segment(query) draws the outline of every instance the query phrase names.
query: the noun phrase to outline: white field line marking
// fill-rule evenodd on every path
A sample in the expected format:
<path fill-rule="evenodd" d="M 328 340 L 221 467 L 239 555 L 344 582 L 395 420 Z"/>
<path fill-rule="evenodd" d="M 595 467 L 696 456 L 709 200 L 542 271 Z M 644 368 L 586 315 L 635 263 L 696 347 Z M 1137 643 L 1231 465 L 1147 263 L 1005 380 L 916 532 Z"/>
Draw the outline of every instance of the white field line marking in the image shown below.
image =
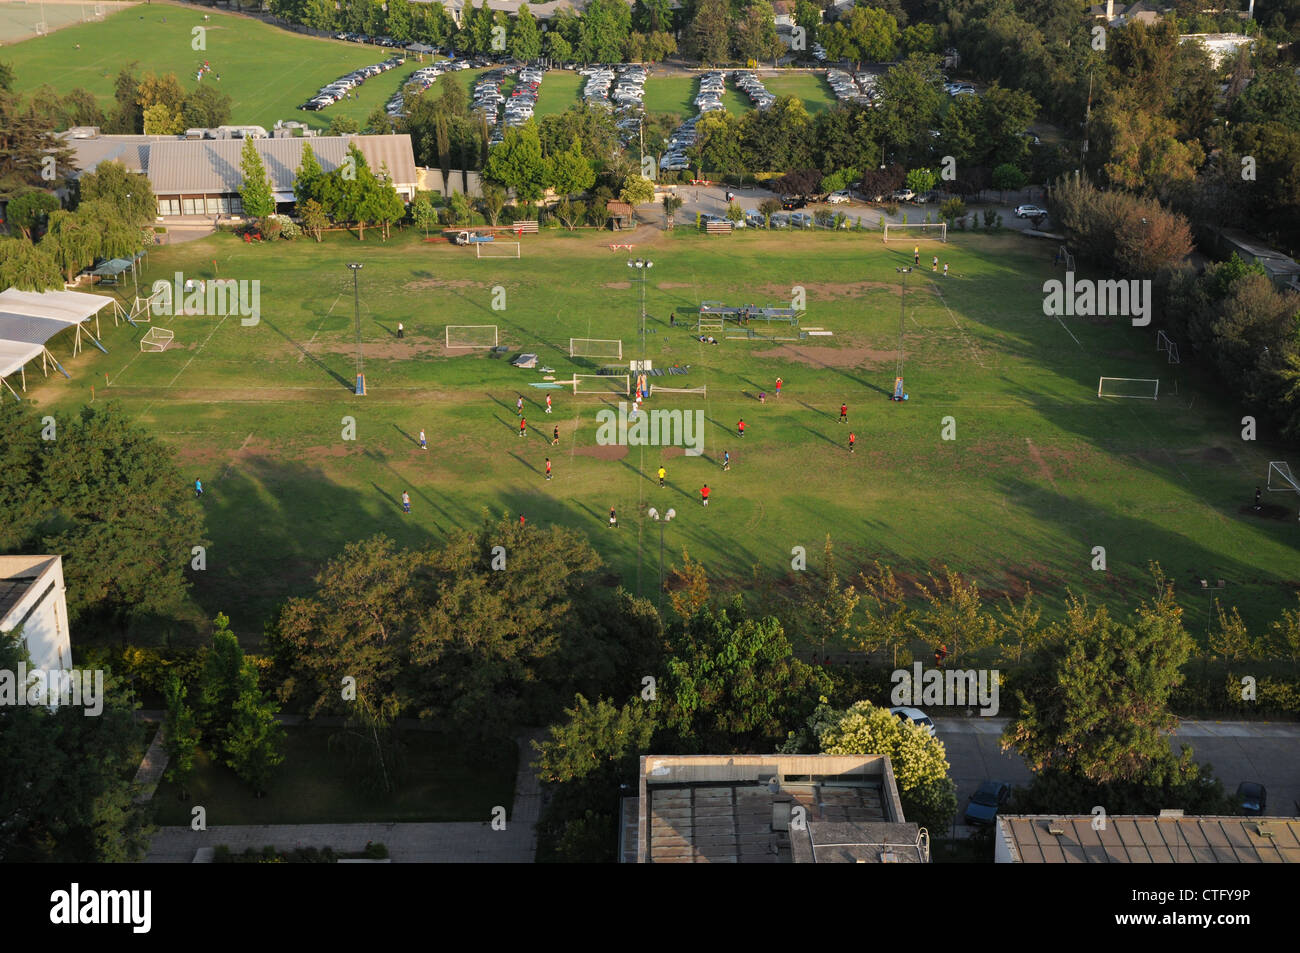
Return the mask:
<path fill-rule="evenodd" d="M 952 322 L 966 342 L 972 353 L 973 358 L 980 367 L 987 369 L 979 350 L 976 346 L 973 338 L 964 330 L 947 304 L 946 300 L 940 288 L 936 286 L 935 291 Z"/>
<path fill-rule="evenodd" d="M 210 331 L 208 335 L 195 351 L 189 360 L 177 373 L 169 383 L 163 389 L 164 391 L 169 390 L 184 372 L 193 362 L 201 352 L 211 338 L 230 315 L 228 314 L 222 316 L 221 321 Z M 155 402 L 150 402 L 141 413 L 139 419 L 143 419 Z"/>

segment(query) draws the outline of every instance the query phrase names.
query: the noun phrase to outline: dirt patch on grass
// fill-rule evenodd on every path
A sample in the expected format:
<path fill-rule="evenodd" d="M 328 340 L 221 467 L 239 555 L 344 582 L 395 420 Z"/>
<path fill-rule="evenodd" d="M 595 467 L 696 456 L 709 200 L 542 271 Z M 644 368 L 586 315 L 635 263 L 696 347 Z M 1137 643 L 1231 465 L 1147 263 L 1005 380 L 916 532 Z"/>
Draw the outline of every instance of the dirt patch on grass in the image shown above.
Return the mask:
<path fill-rule="evenodd" d="M 1244 515 L 1251 516 L 1263 519 L 1281 520 L 1290 516 L 1292 512 L 1279 505 L 1268 503 L 1261 503 L 1257 510 L 1253 504 L 1244 504 L 1240 506 L 1238 512 Z"/>
<path fill-rule="evenodd" d="M 485 349 L 447 349 L 444 343 L 431 338 L 416 338 L 409 336 L 403 339 L 391 338 L 365 342 L 363 346 L 364 355 L 368 359 L 404 359 L 423 356 L 449 354 L 485 353 Z M 309 354 L 342 354 L 355 355 L 356 347 L 354 343 L 313 343 L 302 347 Z M 306 356 L 294 346 L 293 351 L 297 353 L 301 362 Z"/>
<path fill-rule="evenodd" d="M 669 446 L 661 448 L 662 456 L 666 458 L 681 457 L 685 455 L 685 448 L 681 447 Z"/>
<path fill-rule="evenodd" d="M 658 290 L 668 290 L 689 289 L 694 287 L 694 285 L 689 283 L 671 282 L 663 282 L 656 286 Z"/>
<path fill-rule="evenodd" d="M 1031 439 L 1026 438 L 1026 443 L 1030 457 L 1037 467 L 1040 473 L 1055 490 L 1060 491 L 1047 464 L 1042 454 L 1034 444 Z"/>
<path fill-rule="evenodd" d="M 617 460 L 622 459 L 628 455 L 628 447 L 616 445 L 595 445 L 597 446 L 581 447 L 573 449 L 573 455 L 590 457 L 602 460 Z"/>
<path fill-rule="evenodd" d="M 897 351 L 884 351 L 863 347 L 841 347 L 835 348 L 786 344 L 774 348 L 764 353 L 764 357 L 780 359 L 815 367 L 830 368 L 854 368 L 865 365 L 872 366 L 897 359 Z"/>
<path fill-rule="evenodd" d="M 616 282 L 610 282 L 604 283 L 603 287 L 607 289 L 616 290 L 626 290 L 631 288 L 631 283 L 628 281 L 620 281 Z"/>
<path fill-rule="evenodd" d="M 825 282 L 819 283 L 809 283 L 802 285 L 811 296 L 827 298 L 850 298 L 861 297 L 873 291 L 880 290 L 898 292 L 898 285 L 876 281 L 862 281 L 860 282 L 838 283 Z M 759 289 L 762 293 L 780 299 L 788 299 L 790 295 L 790 286 L 784 285 L 768 284 Z"/>
<path fill-rule="evenodd" d="M 470 279 L 455 279 L 451 280 L 432 278 L 426 278 L 408 282 L 403 286 L 403 290 L 414 291 L 440 289 L 487 288 L 487 284 Z"/>

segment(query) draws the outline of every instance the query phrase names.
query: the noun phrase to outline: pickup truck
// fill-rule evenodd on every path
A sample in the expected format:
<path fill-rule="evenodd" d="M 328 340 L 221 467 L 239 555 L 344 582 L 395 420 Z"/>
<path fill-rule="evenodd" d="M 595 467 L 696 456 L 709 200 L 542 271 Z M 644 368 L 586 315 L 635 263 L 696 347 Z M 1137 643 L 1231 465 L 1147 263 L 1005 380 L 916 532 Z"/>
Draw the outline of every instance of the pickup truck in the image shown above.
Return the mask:
<path fill-rule="evenodd" d="M 468 245 L 495 241 L 493 234 L 482 234 L 465 231 L 457 232 L 453 237 L 453 242 L 457 245 Z"/>

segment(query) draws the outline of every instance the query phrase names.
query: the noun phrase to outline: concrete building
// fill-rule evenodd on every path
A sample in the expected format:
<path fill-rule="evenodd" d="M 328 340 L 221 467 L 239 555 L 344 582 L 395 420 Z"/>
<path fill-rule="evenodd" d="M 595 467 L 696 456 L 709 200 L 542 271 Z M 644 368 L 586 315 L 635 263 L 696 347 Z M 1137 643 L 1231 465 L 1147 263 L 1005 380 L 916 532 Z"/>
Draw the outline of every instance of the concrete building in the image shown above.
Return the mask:
<path fill-rule="evenodd" d="M 105 161 L 120 161 L 129 171 L 147 174 L 158 201 L 160 219 L 191 217 L 211 219 L 217 216 L 240 216 L 243 212 L 239 191 L 242 180 L 240 160 L 245 138 L 187 138 L 183 136 L 104 136 L 93 128 L 79 127 L 63 134 L 80 172 L 90 171 Z M 293 184 L 305 145 L 309 143 L 325 173 L 343 164 L 350 144 L 355 143 L 375 175 L 385 167 L 397 192 L 406 201 L 412 200 L 419 185 L 410 135 L 377 135 L 251 138 L 269 176 L 276 203 L 294 203 Z"/>
<path fill-rule="evenodd" d="M 1172 811 L 1156 816 L 1108 816 L 1104 830 L 1093 830 L 1093 815 L 1065 817 L 999 815 L 995 832 L 995 863 L 1129 863 L 1142 864 L 1165 863 L 1207 864 L 1226 863 L 1300 863 L 1300 818 L 1183 816 L 1181 812 Z"/>
<path fill-rule="evenodd" d="M 1108 0 L 1103 4 L 1095 4 L 1089 10 L 1089 14 L 1094 18 L 1103 20 L 1108 27 L 1120 27 L 1139 20 L 1150 26 L 1159 20 L 1165 4 L 1141 0 L 1132 4 L 1118 3 Z"/>
<path fill-rule="evenodd" d="M 0 632 L 8 633 L 21 628 L 21 639 L 30 655 L 32 668 L 54 671 L 70 668 L 72 664 L 65 586 L 60 555 L 7 555 L 0 557 Z"/>
<path fill-rule="evenodd" d="M 1239 48 L 1252 45 L 1255 41 L 1247 36 L 1239 34 L 1186 34 L 1179 37 L 1180 43 L 1197 42 L 1205 48 L 1213 64 L 1217 68 L 1226 60 L 1234 56 Z"/>
<path fill-rule="evenodd" d="M 702 756 L 643 756 L 637 795 L 624 797 L 619 854 L 626 863 L 929 863 L 929 834 L 905 820 L 889 760 L 886 756 L 776 755 L 706 755 Z"/>

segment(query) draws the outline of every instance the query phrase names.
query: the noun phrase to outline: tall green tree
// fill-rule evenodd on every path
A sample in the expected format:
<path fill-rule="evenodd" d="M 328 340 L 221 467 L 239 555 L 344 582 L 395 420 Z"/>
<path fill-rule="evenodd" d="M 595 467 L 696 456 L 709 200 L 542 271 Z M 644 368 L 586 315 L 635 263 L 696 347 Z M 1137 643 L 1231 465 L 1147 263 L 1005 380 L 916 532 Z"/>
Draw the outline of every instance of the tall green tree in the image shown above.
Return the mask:
<path fill-rule="evenodd" d="M 164 776 L 166 780 L 179 786 L 183 797 L 188 797 L 187 785 L 195 770 L 195 756 L 201 737 L 195 714 L 186 702 L 187 691 L 180 677 L 173 672 L 163 687 L 166 712 L 163 728 L 165 748 L 168 756 L 168 766 Z"/>
<path fill-rule="evenodd" d="M 285 732 L 277 718 L 278 709 L 259 689 L 257 671 L 250 660 L 245 659 L 240 672 L 223 749 L 226 763 L 259 796 L 265 792 L 275 768 L 284 761 L 283 747 Z"/>
<path fill-rule="evenodd" d="M 542 36 L 536 20 L 527 3 L 521 3 L 511 27 L 509 39 L 509 51 L 514 58 L 527 62 L 533 61 L 541 55 L 542 43 Z"/>
<path fill-rule="evenodd" d="M 239 191 L 244 212 L 247 216 L 260 219 L 273 214 L 276 209 L 271 183 L 260 155 L 255 146 L 253 139 L 245 139 L 241 151 L 240 167 L 241 173 L 241 183 Z"/>

